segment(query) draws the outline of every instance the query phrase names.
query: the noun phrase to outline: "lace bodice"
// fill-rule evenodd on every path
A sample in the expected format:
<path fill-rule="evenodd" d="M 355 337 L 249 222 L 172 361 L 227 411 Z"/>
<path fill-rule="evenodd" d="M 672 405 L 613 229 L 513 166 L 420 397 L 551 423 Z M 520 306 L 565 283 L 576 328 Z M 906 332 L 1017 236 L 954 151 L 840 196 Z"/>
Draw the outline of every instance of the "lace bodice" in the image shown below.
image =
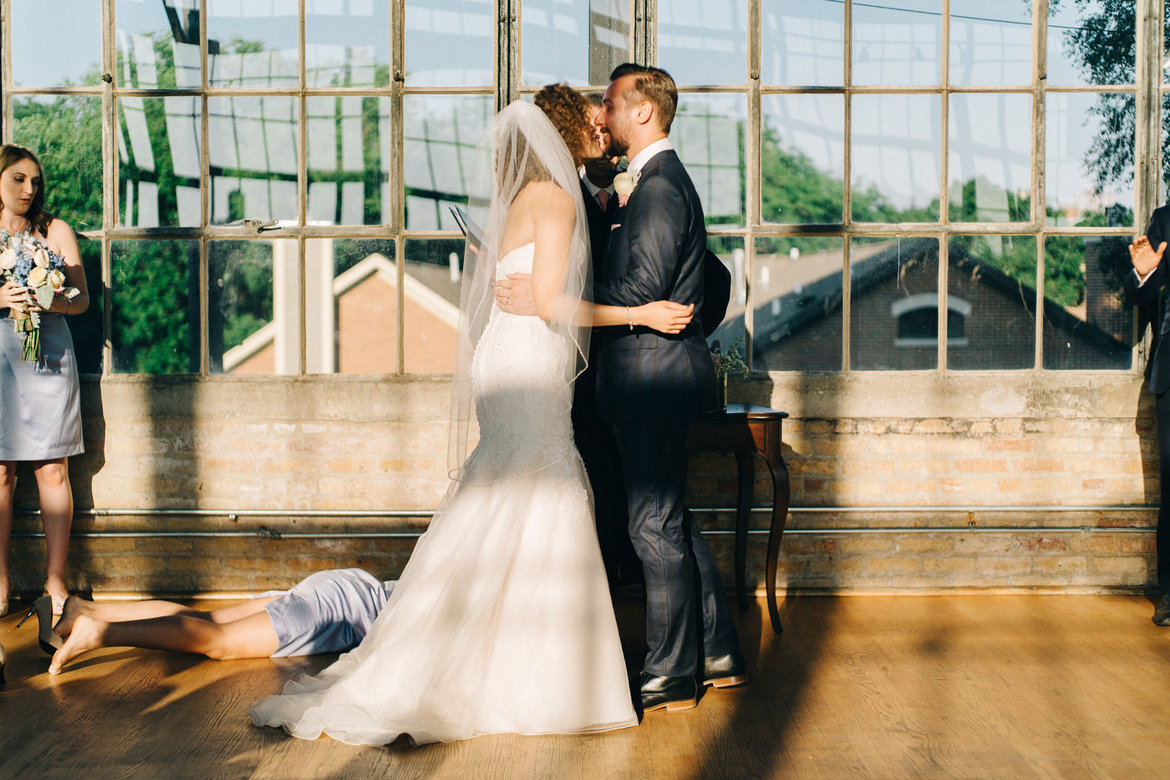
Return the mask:
<path fill-rule="evenodd" d="M 539 317 L 513 315 L 494 307 L 489 322 L 476 348 L 472 364 L 472 383 L 481 442 L 469 458 L 465 470 L 465 480 L 491 481 L 537 470 L 564 459 L 567 453 L 574 453 L 570 417 L 572 386 L 564 380 L 566 362 L 574 359 L 575 347 L 566 338 L 553 332 Z M 497 278 L 516 272 L 531 272 L 535 245 L 530 243 L 511 251 L 499 261 Z"/>

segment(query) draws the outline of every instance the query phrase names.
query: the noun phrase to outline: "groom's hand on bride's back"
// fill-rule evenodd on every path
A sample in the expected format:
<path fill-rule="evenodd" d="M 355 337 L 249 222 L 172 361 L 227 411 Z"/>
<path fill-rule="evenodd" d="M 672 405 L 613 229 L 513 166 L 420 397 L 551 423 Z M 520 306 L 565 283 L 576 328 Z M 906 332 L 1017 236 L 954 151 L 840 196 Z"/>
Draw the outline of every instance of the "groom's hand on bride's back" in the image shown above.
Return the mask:
<path fill-rule="evenodd" d="M 520 316 L 536 316 L 537 312 L 532 287 L 532 278 L 530 273 L 510 273 L 503 279 L 496 281 L 494 289 L 496 303 L 499 308 L 508 313 Z"/>

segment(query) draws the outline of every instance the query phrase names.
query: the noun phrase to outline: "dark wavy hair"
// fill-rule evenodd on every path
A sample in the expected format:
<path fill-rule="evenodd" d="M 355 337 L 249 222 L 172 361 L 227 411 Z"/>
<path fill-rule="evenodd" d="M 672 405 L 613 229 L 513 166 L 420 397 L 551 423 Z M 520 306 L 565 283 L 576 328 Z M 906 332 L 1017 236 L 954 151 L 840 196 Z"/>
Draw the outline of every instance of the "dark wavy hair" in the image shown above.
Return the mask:
<path fill-rule="evenodd" d="M 639 103 L 644 100 L 650 101 L 655 106 L 655 112 L 663 132 L 669 133 L 677 109 L 678 97 L 676 84 L 671 76 L 666 71 L 659 68 L 631 63 L 623 63 L 613 70 L 610 77 L 611 82 L 626 76 L 634 76 L 633 86 L 624 93 L 625 102 L 632 104 Z"/>
<path fill-rule="evenodd" d="M 0 174 L 21 160 L 30 160 L 36 164 L 41 181 L 34 194 L 28 210 L 24 215 L 29 221 L 33 228 L 42 234 L 46 234 L 49 225 L 54 217 L 44 209 L 45 198 L 44 169 L 38 157 L 31 149 L 15 144 L 5 144 L 0 147 Z M 0 203 L 0 210 L 4 205 Z"/>
<path fill-rule="evenodd" d="M 591 105 L 585 96 L 563 83 L 545 85 L 535 96 L 534 102 L 549 118 L 568 147 L 575 166 L 579 167 L 586 158 L 597 156 L 593 151 L 593 128 L 587 117 Z"/>

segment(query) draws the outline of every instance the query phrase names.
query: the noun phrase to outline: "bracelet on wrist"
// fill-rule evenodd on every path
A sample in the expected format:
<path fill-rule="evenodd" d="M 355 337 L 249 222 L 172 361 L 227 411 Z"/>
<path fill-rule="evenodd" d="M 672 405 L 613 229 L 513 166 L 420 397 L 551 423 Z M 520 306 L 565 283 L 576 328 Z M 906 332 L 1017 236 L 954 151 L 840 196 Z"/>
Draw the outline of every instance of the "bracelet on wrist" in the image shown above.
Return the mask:
<path fill-rule="evenodd" d="M 630 330 L 632 331 L 634 330 L 634 326 L 630 312 L 629 307 L 625 306 L 625 311 L 627 322 Z"/>

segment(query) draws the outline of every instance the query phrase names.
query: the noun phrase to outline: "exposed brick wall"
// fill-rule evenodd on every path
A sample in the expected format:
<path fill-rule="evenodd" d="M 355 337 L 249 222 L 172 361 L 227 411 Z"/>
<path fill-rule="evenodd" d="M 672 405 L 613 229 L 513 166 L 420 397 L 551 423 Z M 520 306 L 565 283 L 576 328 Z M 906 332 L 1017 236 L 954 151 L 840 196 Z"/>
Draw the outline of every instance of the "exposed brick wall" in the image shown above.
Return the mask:
<path fill-rule="evenodd" d="M 1139 510 L 1059 511 L 1051 507 L 1156 505 L 1158 498 L 1152 406 L 1138 379 L 1131 374 L 927 374 L 907 372 L 815 377 L 779 375 L 731 385 L 730 399 L 767 404 L 791 413 L 783 432 L 794 506 L 831 510 L 793 512 L 780 556 L 781 588 L 883 591 L 973 588 L 1011 589 L 1140 590 L 1153 582 L 1153 513 Z M 142 379 L 116 377 L 82 383 L 87 453 L 70 461 L 77 512 L 70 564 L 74 586 L 106 592 L 173 594 L 256 591 L 288 585 L 314 569 L 359 565 L 380 576 L 397 576 L 414 545 L 413 537 L 446 490 L 449 384 L 442 378 Z M 691 460 L 690 503 L 697 508 L 730 507 L 736 494 L 733 458 L 702 453 Z M 17 589 L 35 591 L 43 580 L 43 540 L 17 537 L 12 546 Z M 765 535 L 750 537 L 748 583 L 762 583 Z M 710 535 L 728 583 L 732 582 L 732 536 Z M 730 511 L 699 512 L 704 529 L 723 532 L 734 527 Z M 20 471 L 17 508 L 36 508 L 32 474 Z M 758 466 L 756 504 L 766 505 L 771 495 L 767 477 Z M 17 532 L 39 530 L 35 515 L 19 514 Z M 756 512 L 752 528 L 766 529 L 768 513 Z M 353 535 L 370 532 L 407 534 L 383 539 Z M 366 516 L 376 509 L 416 516 Z M 152 513 L 162 508 L 194 514 Z M 1050 508 L 1012 512 L 1004 508 Z"/>

